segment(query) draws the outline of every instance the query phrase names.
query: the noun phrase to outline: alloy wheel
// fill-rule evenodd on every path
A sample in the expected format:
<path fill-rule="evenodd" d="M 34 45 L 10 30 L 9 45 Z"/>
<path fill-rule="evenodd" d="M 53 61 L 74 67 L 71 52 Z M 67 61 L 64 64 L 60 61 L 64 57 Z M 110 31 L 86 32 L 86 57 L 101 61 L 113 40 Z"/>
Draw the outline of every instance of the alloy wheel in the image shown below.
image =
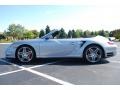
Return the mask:
<path fill-rule="evenodd" d="M 90 63 L 95 63 L 101 60 L 102 56 L 102 52 L 101 48 L 100 48 L 97 46 L 93 46 L 89 47 L 86 51 L 86 57 L 87 61 L 92 62 Z"/>
<path fill-rule="evenodd" d="M 17 54 L 18 59 L 22 62 L 30 62 L 33 58 L 33 52 L 31 48 L 29 47 L 24 47 L 26 46 L 19 48 Z"/>

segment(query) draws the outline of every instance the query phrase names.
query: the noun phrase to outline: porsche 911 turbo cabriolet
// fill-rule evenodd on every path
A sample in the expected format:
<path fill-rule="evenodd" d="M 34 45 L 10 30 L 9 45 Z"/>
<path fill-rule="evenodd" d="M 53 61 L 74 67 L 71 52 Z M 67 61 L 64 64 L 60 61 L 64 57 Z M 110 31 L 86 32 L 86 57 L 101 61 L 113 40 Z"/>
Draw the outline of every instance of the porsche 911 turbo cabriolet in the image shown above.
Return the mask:
<path fill-rule="evenodd" d="M 40 38 L 27 40 L 23 40 L 12 43 L 7 49 L 6 52 L 6 58 L 14 58 L 19 61 L 23 63 L 27 63 L 32 61 L 36 59 L 37 58 L 65 58 L 67 57 L 72 58 L 70 57 L 79 58 L 83 58 L 83 60 L 88 62 L 91 63 L 95 63 L 100 61 L 104 58 L 106 58 L 111 57 L 116 55 L 117 47 L 114 43 L 115 42 L 110 41 L 106 38 L 101 36 L 99 36 L 88 38 L 80 38 L 62 39 L 57 39 L 56 37 L 59 33 L 59 31 L 58 30 L 54 30 Z"/>

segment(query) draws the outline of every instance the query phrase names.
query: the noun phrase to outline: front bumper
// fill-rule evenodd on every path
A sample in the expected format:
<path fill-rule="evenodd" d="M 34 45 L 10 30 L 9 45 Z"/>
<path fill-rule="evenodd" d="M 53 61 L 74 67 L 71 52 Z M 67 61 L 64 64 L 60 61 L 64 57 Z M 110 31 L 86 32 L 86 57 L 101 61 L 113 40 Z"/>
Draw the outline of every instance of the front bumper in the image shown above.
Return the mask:
<path fill-rule="evenodd" d="M 5 52 L 5 57 L 8 58 L 15 58 L 15 51 L 17 51 L 13 48 L 8 47 L 6 51 Z"/>

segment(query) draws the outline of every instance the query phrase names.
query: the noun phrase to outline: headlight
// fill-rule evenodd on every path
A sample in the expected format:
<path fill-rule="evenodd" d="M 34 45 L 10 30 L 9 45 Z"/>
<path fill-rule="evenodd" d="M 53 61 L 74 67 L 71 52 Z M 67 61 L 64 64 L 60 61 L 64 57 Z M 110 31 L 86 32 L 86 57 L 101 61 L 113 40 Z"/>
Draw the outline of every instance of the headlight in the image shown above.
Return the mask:
<path fill-rule="evenodd" d="M 13 48 L 17 48 L 17 46 L 18 45 L 14 44 L 9 47 Z"/>
<path fill-rule="evenodd" d="M 6 50 L 6 53 L 8 51 L 12 51 L 12 50 L 17 48 L 17 45 L 13 43 L 14 44 L 12 44 L 9 46 L 8 47 Z"/>

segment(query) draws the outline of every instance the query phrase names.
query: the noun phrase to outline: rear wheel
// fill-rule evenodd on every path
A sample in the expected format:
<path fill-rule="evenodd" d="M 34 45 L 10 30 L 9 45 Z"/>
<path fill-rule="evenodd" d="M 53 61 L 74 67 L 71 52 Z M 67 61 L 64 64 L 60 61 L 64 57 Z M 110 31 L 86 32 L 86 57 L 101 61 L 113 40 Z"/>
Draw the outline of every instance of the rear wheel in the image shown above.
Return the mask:
<path fill-rule="evenodd" d="M 88 46 L 85 50 L 84 53 L 83 57 L 84 55 L 84 60 L 90 63 L 96 63 L 100 61 L 103 57 L 103 51 L 101 47 L 97 45 L 92 45 Z"/>
<path fill-rule="evenodd" d="M 16 51 L 16 57 L 20 62 L 27 63 L 33 61 L 35 58 L 35 52 L 33 48 L 29 46 L 25 45 L 18 47 L 18 49 Z"/>

